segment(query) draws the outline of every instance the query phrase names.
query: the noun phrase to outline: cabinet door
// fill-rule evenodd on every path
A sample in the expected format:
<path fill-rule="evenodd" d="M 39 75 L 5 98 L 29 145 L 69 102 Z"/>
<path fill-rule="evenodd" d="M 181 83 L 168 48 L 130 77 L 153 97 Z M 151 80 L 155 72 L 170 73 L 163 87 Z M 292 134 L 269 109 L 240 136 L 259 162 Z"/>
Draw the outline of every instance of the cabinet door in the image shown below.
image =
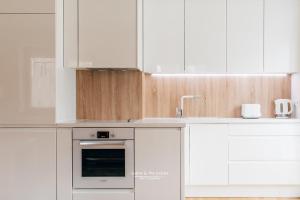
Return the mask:
<path fill-rule="evenodd" d="M 135 168 L 136 172 L 135 185 L 135 200 L 152 200 L 156 199 L 171 200 L 181 200 L 181 133 L 180 129 L 174 128 L 137 128 L 135 134 Z"/>
<path fill-rule="evenodd" d="M 184 73 L 184 0 L 144 0 L 144 71 L 151 73 Z"/>
<path fill-rule="evenodd" d="M 44 14 L 40 15 L 32 14 L 2 14 L 0 17 L 0 25 L 1 29 L 0 34 L 0 108 L 0 124 L 48 124 L 55 122 L 55 66 L 54 62 L 55 46 L 55 14 Z"/>
<path fill-rule="evenodd" d="M 19 200 L 36 200 L 40 199 L 47 200 L 56 200 L 56 129 L 12 128 L 2 128 L 0 131 L 0 157 L 1 161 L 0 170 L 0 186 L 1 190 L 0 195 L 0 199 Z"/>
<path fill-rule="evenodd" d="M 265 64 L 264 62 L 266 72 L 273 73 L 279 72 L 283 73 L 294 72 L 299 71 L 300 67 L 300 2 L 299 0 L 265 0 L 265 29 L 264 46 Z"/>
<path fill-rule="evenodd" d="M 186 57 L 186 73 L 226 73 L 226 0 L 187 0 L 185 8 L 186 8 L 186 28 L 185 26 L 186 34 L 186 47 L 185 45 L 186 51 L 185 50 Z"/>
<path fill-rule="evenodd" d="M 0 0 L 0 13 L 54 13 L 55 11 L 55 0 Z"/>
<path fill-rule="evenodd" d="M 137 68 L 137 0 L 79 0 L 78 6 L 79 30 L 79 67 L 94 68 Z"/>
<path fill-rule="evenodd" d="M 191 125 L 190 128 L 190 181 L 191 185 L 224 185 L 228 184 L 228 125 L 217 125 Z"/>
<path fill-rule="evenodd" d="M 227 51 L 228 73 L 259 73 L 263 72 L 263 0 L 228 0 L 227 23 L 228 27 L 227 42 Z"/>

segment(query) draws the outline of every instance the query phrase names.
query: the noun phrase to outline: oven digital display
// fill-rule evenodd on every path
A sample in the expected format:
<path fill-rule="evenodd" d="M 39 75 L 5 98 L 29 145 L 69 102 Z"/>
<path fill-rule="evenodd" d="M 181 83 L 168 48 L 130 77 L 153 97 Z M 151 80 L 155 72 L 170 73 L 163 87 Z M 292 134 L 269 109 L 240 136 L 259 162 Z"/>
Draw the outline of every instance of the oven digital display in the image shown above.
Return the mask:
<path fill-rule="evenodd" d="M 82 177 L 125 177 L 125 149 L 82 149 Z"/>

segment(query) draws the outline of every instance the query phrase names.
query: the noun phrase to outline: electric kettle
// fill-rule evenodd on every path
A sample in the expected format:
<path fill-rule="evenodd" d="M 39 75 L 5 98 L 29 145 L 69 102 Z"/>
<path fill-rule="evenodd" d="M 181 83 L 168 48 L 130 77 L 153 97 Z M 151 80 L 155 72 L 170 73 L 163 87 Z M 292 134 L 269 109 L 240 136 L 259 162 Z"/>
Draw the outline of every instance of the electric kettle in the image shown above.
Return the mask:
<path fill-rule="evenodd" d="M 279 99 L 275 100 L 275 112 L 276 118 L 287 118 L 292 114 L 293 110 L 293 104 L 291 100 L 287 99 Z"/>

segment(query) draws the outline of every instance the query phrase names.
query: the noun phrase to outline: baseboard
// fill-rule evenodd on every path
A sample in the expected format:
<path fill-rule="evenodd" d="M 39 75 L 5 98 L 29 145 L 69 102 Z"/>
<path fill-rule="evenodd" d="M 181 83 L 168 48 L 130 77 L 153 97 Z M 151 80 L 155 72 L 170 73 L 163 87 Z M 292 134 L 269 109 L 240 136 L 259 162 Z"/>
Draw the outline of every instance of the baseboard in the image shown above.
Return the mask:
<path fill-rule="evenodd" d="M 185 189 L 185 197 L 300 197 L 300 186 L 186 186 Z"/>

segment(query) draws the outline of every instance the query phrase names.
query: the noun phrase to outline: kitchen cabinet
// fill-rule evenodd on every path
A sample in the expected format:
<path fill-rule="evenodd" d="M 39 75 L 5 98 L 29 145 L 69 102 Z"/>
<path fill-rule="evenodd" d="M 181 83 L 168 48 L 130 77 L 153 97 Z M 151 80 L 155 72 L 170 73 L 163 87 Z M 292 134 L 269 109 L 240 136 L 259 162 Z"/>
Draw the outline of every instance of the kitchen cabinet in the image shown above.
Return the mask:
<path fill-rule="evenodd" d="M 55 14 L 44 14 L 40 15 L 34 14 L 0 14 L 0 25 L 3 29 L 0 33 L 0 102 L 0 124 L 47 124 L 55 122 L 55 72 L 55 33 L 54 29 L 55 25 Z"/>
<path fill-rule="evenodd" d="M 55 13 L 55 0 L 0 0 L 0 13 L 47 13 Z"/>
<path fill-rule="evenodd" d="M 228 73 L 263 73 L 263 32 L 264 28 L 263 25 L 264 17 L 263 19 L 264 1 L 262 0 L 227 0 L 227 61 Z"/>
<path fill-rule="evenodd" d="M 72 158 L 73 153 L 72 149 L 73 145 L 72 140 L 72 128 L 57 128 L 57 153 L 56 157 L 57 163 L 57 199 L 55 200 L 73 200 L 72 194 L 73 192 L 73 186 L 72 188 L 73 182 L 73 175 L 72 171 L 73 167 Z"/>
<path fill-rule="evenodd" d="M 239 162 L 231 163 L 229 167 L 229 183 L 232 185 L 300 185 L 300 162 L 278 162 L 272 161 L 274 162 Z"/>
<path fill-rule="evenodd" d="M 300 158 L 297 152 L 300 150 L 300 129 L 299 124 L 253 124 L 249 125 L 230 125 L 229 128 L 229 184 L 232 185 L 300 185 Z"/>
<path fill-rule="evenodd" d="M 89 68 L 138 69 L 142 69 L 142 19 L 142 4 L 140 0 L 117 0 L 113 1 L 103 0 L 81 0 L 77 1 L 69 0 L 65 0 L 63 8 L 63 24 L 64 66 L 72 68 Z"/>
<path fill-rule="evenodd" d="M 278 73 L 295 72 L 299 71 L 300 67 L 300 36 L 300 0 L 265 0 L 265 25 L 264 32 L 265 30 L 264 41 L 264 56 L 265 54 L 264 63 L 265 71 L 271 73 Z"/>
<path fill-rule="evenodd" d="M 0 199 L 19 200 L 19 199 L 26 200 L 35 200 L 39 199 L 48 200 L 56 200 L 56 128 L 0 128 L 0 154 L 1 164 L 0 177 L 1 175 L 0 184 L 1 190 L 0 195 Z"/>
<path fill-rule="evenodd" d="M 185 43 L 186 73 L 226 73 L 226 0 L 187 0 L 185 3 Z"/>
<path fill-rule="evenodd" d="M 137 68 L 138 64 L 137 33 L 137 0 L 116 0 L 112 1 L 104 0 L 79 0 L 78 5 L 78 18 L 79 22 L 78 26 L 79 56 L 79 68 Z"/>
<path fill-rule="evenodd" d="M 181 185 L 182 164 L 181 161 L 182 150 L 181 137 L 183 137 L 181 129 L 175 128 L 136 128 L 135 131 L 135 177 L 135 200 L 151 200 L 155 199 L 174 200 L 182 200 L 183 191 Z"/>
<path fill-rule="evenodd" d="M 202 125 L 190 125 L 190 185 L 224 185 L 228 184 L 228 125 L 219 124 L 215 125 L 204 124 Z"/>
<path fill-rule="evenodd" d="M 144 43 L 144 71 L 150 73 L 184 73 L 184 11 L 184 0 L 144 0 L 143 13 L 143 23 L 144 29 L 143 33 Z"/>

